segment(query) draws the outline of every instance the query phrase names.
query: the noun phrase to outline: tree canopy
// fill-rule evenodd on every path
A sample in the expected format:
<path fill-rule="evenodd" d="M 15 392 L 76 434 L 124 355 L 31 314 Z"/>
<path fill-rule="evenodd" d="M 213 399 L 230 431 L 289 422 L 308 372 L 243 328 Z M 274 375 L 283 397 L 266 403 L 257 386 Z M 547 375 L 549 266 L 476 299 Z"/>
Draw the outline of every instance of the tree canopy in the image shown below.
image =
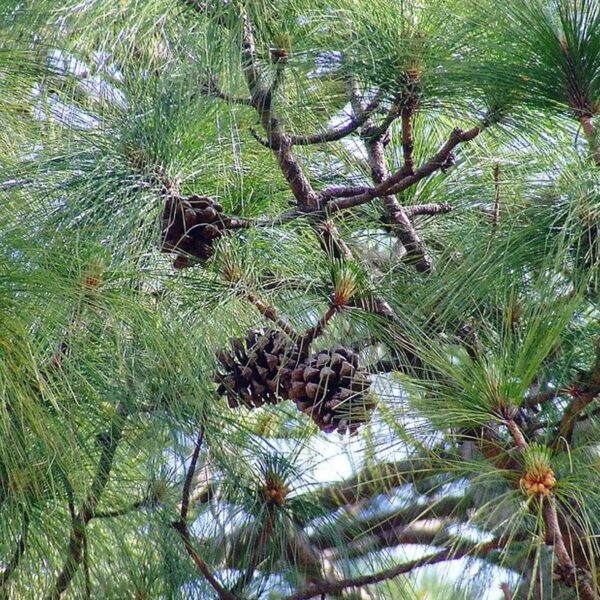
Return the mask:
<path fill-rule="evenodd" d="M 599 303 L 600 135 L 600 3 L 596 0 L 206 0 L 37 0 L 29 3 L 1 0 L 0 13 L 0 598 L 292 600 L 315 598 L 563 599 L 600 597 L 600 360 Z"/>

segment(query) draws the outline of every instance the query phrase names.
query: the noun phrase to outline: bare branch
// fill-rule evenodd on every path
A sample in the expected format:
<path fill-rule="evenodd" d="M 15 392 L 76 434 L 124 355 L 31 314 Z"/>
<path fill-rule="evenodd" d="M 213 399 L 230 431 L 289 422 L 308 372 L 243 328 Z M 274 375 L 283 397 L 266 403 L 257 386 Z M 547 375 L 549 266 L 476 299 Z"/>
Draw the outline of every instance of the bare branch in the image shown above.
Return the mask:
<path fill-rule="evenodd" d="M 248 106 L 252 106 L 252 98 L 243 98 L 234 96 L 221 90 L 217 80 L 214 76 L 203 82 L 201 87 L 203 94 L 216 98 L 221 99 L 230 104 L 235 104 Z"/>
<path fill-rule="evenodd" d="M 204 435 L 204 428 L 201 424 L 198 435 L 184 482 L 182 493 L 182 498 L 180 510 L 180 517 L 184 522 L 187 518 L 191 488 L 195 472 L 196 472 L 197 463 L 200 451 L 203 443 Z"/>
<path fill-rule="evenodd" d="M 370 202 L 375 198 L 398 193 L 408 188 L 441 168 L 452 151 L 458 145 L 472 140 L 478 135 L 482 129 L 478 126 L 466 131 L 457 128 L 453 131 L 448 140 L 432 158 L 415 171 L 413 175 L 408 175 L 403 168 L 383 181 L 378 185 L 362 193 L 346 198 L 341 198 L 327 204 L 326 211 L 331 214 Z"/>
<path fill-rule="evenodd" d="M 425 204 L 409 206 L 404 206 L 403 209 L 406 215 L 410 217 L 424 215 L 432 215 L 444 214 L 452 211 L 453 209 L 451 205 L 447 203 L 432 203 L 428 204 Z"/>
<path fill-rule="evenodd" d="M 409 561 L 371 575 L 357 577 L 335 582 L 321 582 L 310 586 L 306 589 L 282 598 L 282 600 L 307 600 L 320 595 L 333 594 L 349 588 L 357 588 L 385 581 L 410 572 L 419 567 L 460 559 L 469 556 L 473 557 L 482 555 L 503 547 L 508 541 L 504 538 L 497 538 L 489 542 L 481 544 L 470 544 L 457 548 L 447 548 L 419 559 Z"/>
<path fill-rule="evenodd" d="M 377 109 L 379 105 L 379 99 L 377 98 L 364 109 L 359 116 L 351 118 L 349 122 L 343 126 L 327 130 L 321 133 L 317 134 L 302 136 L 290 136 L 290 141 L 292 145 L 310 145 L 337 141 L 353 133 L 361 127 Z"/>

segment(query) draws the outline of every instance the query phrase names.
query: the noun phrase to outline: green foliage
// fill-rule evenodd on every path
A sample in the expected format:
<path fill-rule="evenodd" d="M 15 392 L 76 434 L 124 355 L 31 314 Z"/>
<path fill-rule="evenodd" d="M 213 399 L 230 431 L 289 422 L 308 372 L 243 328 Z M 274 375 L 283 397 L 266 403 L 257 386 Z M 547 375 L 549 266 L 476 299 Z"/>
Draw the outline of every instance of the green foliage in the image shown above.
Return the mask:
<path fill-rule="evenodd" d="M 600 6 L 596 0 L 513 0 L 498 2 L 383 0 L 245 0 L 141 0 L 21 3 L 4 0 L 0 10 L 0 598 L 234 598 L 247 600 L 300 594 L 336 598 L 501 598 L 500 582 L 517 598 L 590 598 L 584 586 L 598 586 L 600 488 L 598 455 L 600 372 L 598 349 L 598 112 L 600 108 Z M 215 354 L 251 329 L 279 327 L 311 353 L 340 346 L 354 351 L 373 380 L 368 398 L 378 405 L 355 437 L 323 432 L 290 400 L 251 411 L 231 408 L 214 393 Z M 212 257 L 177 271 L 164 243 L 165 200 L 206 195 L 223 206 L 225 234 L 211 242 Z M 391 198 L 374 190 L 380 168 L 407 184 Z M 547 495 L 533 491 L 526 474 L 547 469 L 556 477 Z M 473 134 L 439 158 L 456 127 Z M 335 203 L 358 197 L 365 188 L 374 196 L 346 210 Z M 302 176 L 322 204 L 311 210 Z M 380 578 L 335 588 L 341 582 L 373 574 Z"/>

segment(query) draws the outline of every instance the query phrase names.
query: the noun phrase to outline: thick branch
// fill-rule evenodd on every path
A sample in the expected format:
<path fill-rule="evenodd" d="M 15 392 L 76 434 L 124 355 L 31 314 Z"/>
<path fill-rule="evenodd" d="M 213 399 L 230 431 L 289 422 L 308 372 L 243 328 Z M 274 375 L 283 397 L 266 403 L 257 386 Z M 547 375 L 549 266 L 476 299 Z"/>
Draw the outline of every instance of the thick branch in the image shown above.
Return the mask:
<path fill-rule="evenodd" d="M 266 87 L 262 80 L 257 52 L 252 27 L 247 14 L 242 5 L 238 3 L 242 16 L 243 23 L 242 46 L 242 68 L 252 100 L 252 105 L 258 113 L 262 127 L 267 135 L 267 140 L 270 148 L 274 151 L 281 170 L 289 185 L 300 207 L 309 210 L 316 210 L 318 206 L 318 197 L 296 159 L 291 149 L 292 145 L 289 137 L 284 133 L 279 119 L 273 109 L 273 90 Z"/>
<path fill-rule="evenodd" d="M 560 566 L 558 570 L 558 574 L 562 581 L 568 586 L 577 588 L 579 596 L 582 600 L 597 600 L 597 597 L 590 583 L 578 572 L 566 547 L 560 527 L 554 497 L 544 498 L 543 513 L 546 530 L 546 542 L 553 545 L 556 558 Z"/>
<path fill-rule="evenodd" d="M 402 148 L 404 160 L 404 164 L 403 167 L 407 174 L 414 174 L 414 160 L 413 156 L 414 144 L 412 130 L 412 112 L 409 108 L 402 111 Z"/>
<path fill-rule="evenodd" d="M 481 129 L 478 125 L 470 130 L 464 131 L 458 128 L 453 131 L 448 140 L 432 158 L 416 170 L 413 175 L 407 175 L 403 168 L 386 179 L 380 184 L 360 194 L 330 202 L 327 206 L 327 212 L 331 214 L 370 202 L 375 198 L 398 193 L 408 188 L 441 168 L 455 147 L 462 143 L 473 140 L 480 133 Z"/>

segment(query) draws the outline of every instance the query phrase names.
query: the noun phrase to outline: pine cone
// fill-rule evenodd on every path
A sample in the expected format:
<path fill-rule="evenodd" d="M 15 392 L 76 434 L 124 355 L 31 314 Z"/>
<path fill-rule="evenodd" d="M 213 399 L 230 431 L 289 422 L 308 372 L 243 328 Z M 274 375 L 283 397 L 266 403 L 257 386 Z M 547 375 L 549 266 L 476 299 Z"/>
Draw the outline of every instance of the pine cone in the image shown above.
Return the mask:
<path fill-rule="evenodd" d="M 301 362 L 292 372 L 289 394 L 289 398 L 295 402 L 299 410 L 311 416 L 314 422 L 325 432 L 337 431 L 342 434 L 348 431 L 353 435 L 368 419 L 376 404 L 366 395 L 371 382 L 367 373 L 358 367 L 358 356 L 348 348 L 339 347 L 331 351 L 324 351 L 311 355 Z"/>
<path fill-rule="evenodd" d="M 222 367 L 215 377 L 215 382 L 219 384 L 217 391 L 219 396 L 226 395 L 231 409 L 243 405 L 250 409 L 260 407 L 266 403 L 276 404 L 281 400 L 287 399 L 293 368 L 297 365 L 299 356 L 297 346 L 283 333 L 270 329 L 262 330 L 250 331 L 244 339 L 235 338 L 231 340 L 232 352 L 223 351 L 217 352 L 217 358 Z"/>
<path fill-rule="evenodd" d="M 213 242 L 222 235 L 228 224 L 228 219 L 222 213 L 222 206 L 208 197 L 194 195 L 184 198 L 170 194 L 166 199 L 162 219 L 162 231 L 161 252 L 171 252 L 177 254 L 174 264 L 175 268 L 183 268 L 192 264 L 193 258 L 202 259 L 209 259 L 213 253 Z"/>

